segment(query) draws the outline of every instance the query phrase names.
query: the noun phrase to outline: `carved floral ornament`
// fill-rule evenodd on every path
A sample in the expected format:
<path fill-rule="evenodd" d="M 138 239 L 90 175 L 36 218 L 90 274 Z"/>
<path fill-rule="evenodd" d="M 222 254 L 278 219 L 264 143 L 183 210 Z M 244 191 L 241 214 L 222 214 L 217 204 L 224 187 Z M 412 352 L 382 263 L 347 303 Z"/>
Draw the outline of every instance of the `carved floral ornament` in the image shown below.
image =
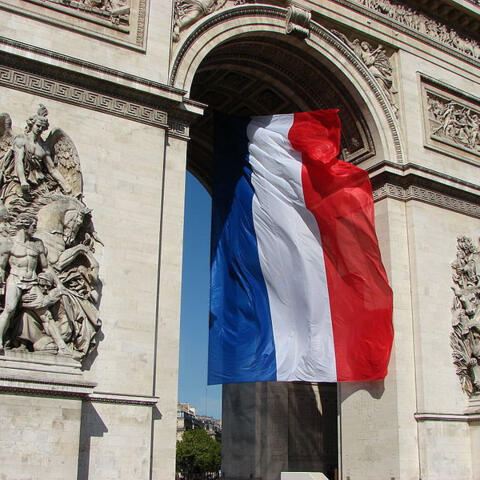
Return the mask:
<path fill-rule="evenodd" d="M 454 293 L 452 312 L 452 321 L 451 346 L 453 350 L 453 358 L 457 374 L 459 376 L 462 388 L 466 394 L 470 396 L 480 393 L 480 250 L 471 239 L 465 236 L 459 236 L 457 240 L 457 252 L 456 259 L 452 264 L 453 289 Z"/>
<path fill-rule="evenodd" d="M 70 137 L 60 129 L 52 129 L 45 140 L 41 136 L 49 127 L 47 108 L 41 105 L 36 114 L 27 119 L 24 132 L 14 136 L 10 116 L 5 113 L 0 115 L 0 333 L 0 353 L 8 356 L 17 352 L 30 352 L 34 355 L 39 353 L 67 357 L 73 361 L 81 361 L 96 345 L 95 337 L 101 325 L 98 309 L 99 293 L 99 266 L 94 256 L 96 243 L 101 243 L 93 227 L 92 212 L 82 201 L 82 177 L 78 153 Z"/>

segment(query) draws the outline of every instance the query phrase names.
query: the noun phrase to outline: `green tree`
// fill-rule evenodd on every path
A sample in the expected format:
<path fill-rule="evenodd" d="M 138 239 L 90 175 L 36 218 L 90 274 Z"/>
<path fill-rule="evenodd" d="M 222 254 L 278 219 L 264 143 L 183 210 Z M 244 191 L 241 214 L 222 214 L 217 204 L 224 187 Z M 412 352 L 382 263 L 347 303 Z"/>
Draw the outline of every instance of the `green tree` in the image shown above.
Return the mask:
<path fill-rule="evenodd" d="M 176 453 L 176 470 L 187 480 L 194 480 L 204 478 L 207 473 L 215 473 L 219 471 L 221 463 L 220 454 L 221 446 L 220 442 L 213 438 L 204 429 L 194 429 L 185 431 L 181 440 L 177 442 Z"/>

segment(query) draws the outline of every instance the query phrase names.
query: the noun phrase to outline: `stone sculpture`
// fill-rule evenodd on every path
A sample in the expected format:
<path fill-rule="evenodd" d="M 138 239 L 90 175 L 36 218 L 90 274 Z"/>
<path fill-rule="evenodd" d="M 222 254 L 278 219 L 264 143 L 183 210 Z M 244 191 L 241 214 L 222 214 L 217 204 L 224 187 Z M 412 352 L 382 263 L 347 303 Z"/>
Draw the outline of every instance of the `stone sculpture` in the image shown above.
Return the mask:
<path fill-rule="evenodd" d="M 425 35 L 432 39 L 448 46 L 474 58 L 480 58 L 480 42 L 460 35 L 453 29 L 448 27 L 442 23 L 429 17 L 402 3 L 391 0 L 353 0 L 358 3 L 384 16 L 409 28 Z"/>
<path fill-rule="evenodd" d="M 38 113 L 28 118 L 24 134 L 12 135 L 11 120 L 8 114 L 0 114 L 0 152 L 4 153 L 0 161 L 0 353 L 4 354 L 16 350 L 64 355 L 76 360 L 82 360 L 95 346 L 95 336 L 101 325 L 98 313 L 99 266 L 94 256 L 96 242 L 101 243 L 93 227 L 91 212 L 82 201 L 82 180 L 78 155 L 72 140 L 61 129 L 53 129 L 45 140 L 41 136 L 48 128 L 47 109 L 41 104 Z"/>
<path fill-rule="evenodd" d="M 395 104 L 393 94 L 396 93 L 393 88 L 393 70 L 383 45 L 372 46 L 368 41 L 362 41 L 358 38 L 351 40 L 344 34 L 332 29 L 332 33 L 348 45 L 365 65 L 373 76 L 384 92 L 393 108 L 397 113 L 397 108 Z"/>
<path fill-rule="evenodd" d="M 430 132 L 431 137 L 437 137 L 442 140 L 446 140 L 454 145 L 459 146 L 478 154 L 480 153 L 480 112 L 451 100 L 446 99 L 436 95 L 428 94 L 427 99 L 429 116 Z"/>
<path fill-rule="evenodd" d="M 453 357 L 463 390 L 470 396 L 480 392 L 480 249 L 474 245 L 471 239 L 465 236 L 459 236 L 457 240 L 457 252 L 456 259 L 452 264 L 454 288 L 454 293 L 451 341 L 451 346 L 453 350 Z"/>
<path fill-rule="evenodd" d="M 178 42 L 180 38 L 180 32 L 198 21 L 205 16 L 224 7 L 227 2 L 229 1 L 234 5 L 240 5 L 246 3 L 247 0 L 175 0 L 174 8 L 173 42 Z"/>
<path fill-rule="evenodd" d="M 129 24 L 130 9 L 129 0 L 42 0 L 47 3 L 56 4 L 74 12 L 83 13 L 97 17 L 110 22 L 114 25 L 122 24 L 127 25 Z"/>
<path fill-rule="evenodd" d="M 310 25 L 312 16 L 310 11 L 306 10 L 295 5 L 291 4 L 287 9 L 286 22 L 286 34 L 293 34 L 301 38 L 307 38 L 310 33 Z"/>

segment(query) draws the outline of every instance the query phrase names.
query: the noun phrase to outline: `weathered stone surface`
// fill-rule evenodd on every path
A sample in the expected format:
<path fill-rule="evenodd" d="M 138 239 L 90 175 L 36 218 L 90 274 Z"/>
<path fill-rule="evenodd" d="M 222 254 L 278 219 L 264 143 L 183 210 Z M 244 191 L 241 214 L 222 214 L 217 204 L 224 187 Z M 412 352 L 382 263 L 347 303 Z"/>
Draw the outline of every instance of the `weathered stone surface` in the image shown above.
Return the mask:
<path fill-rule="evenodd" d="M 99 265 L 94 256 L 95 244 L 101 242 L 93 227 L 91 212 L 82 201 L 83 185 L 78 154 L 69 136 L 59 129 L 54 129 L 44 141 L 41 134 L 49 128 L 47 108 L 41 104 L 36 114 L 29 117 L 23 134 L 12 136 L 10 115 L 4 114 L 5 125 L 4 134 L 0 142 L 7 147 L 1 160 L 0 189 L 1 232 L 0 247 L 0 287 L 4 298 L 0 303 L 3 311 L 0 315 L 0 354 L 11 351 L 39 352 L 65 356 L 80 361 L 96 346 L 95 336 L 101 325 L 97 308 L 99 297 Z"/>

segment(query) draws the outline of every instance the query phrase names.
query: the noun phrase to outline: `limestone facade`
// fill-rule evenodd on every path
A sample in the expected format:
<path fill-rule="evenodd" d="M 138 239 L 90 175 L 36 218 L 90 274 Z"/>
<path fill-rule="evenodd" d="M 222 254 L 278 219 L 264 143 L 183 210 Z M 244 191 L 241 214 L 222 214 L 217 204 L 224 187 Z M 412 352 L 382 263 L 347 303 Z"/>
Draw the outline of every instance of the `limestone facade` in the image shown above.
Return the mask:
<path fill-rule="evenodd" d="M 435 3 L 355 0 L 253 2 L 229 0 L 69 0 L 0 0 L 1 42 L 0 61 L 1 112 L 8 113 L 18 131 L 42 103 L 49 111 L 50 130 L 58 127 L 70 137 L 77 151 L 83 179 L 83 202 L 91 209 L 95 230 L 103 242 L 95 247 L 101 289 L 97 307 L 102 324 L 96 339 L 98 346 L 78 365 L 55 354 L 7 351 L 0 359 L 0 479 L 174 479 L 184 186 L 186 168 L 195 173 L 208 189 L 211 176 L 211 109 L 238 114 L 263 114 L 339 106 L 343 125 L 342 156 L 370 172 L 375 197 L 377 230 L 385 266 L 394 292 L 395 343 L 388 376 L 383 383 L 330 386 L 275 384 L 232 386 L 224 390 L 224 472 L 228 479 L 279 479 L 282 471 L 317 471 L 346 480 L 471 480 L 479 478 L 480 412 L 476 396 L 465 394 L 452 357 L 452 264 L 457 256 L 457 235 L 469 237 L 476 245 L 480 232 L 480 152 L 479 148 L 480 78 L 479 9 L 467 0 Z"/>

